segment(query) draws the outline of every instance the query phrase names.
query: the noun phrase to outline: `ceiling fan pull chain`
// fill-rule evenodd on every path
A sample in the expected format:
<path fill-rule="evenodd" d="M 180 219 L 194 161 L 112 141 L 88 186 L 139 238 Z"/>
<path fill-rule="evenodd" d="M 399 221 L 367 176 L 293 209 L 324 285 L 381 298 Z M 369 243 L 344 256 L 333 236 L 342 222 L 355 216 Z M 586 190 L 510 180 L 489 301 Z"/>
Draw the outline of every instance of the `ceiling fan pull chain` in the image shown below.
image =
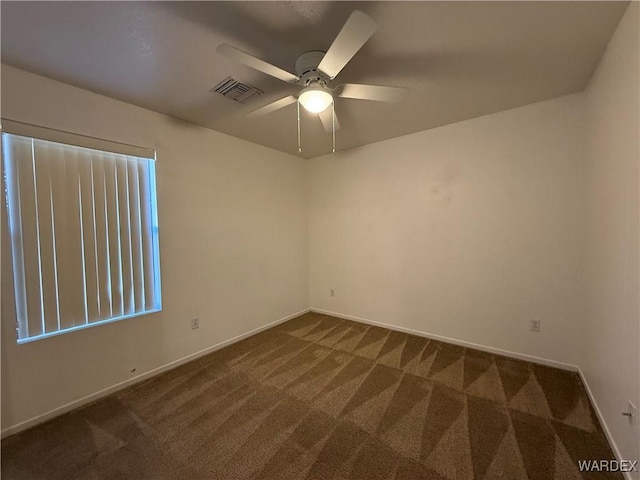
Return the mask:
<path fill-rule="evenodd" d="M 298 152 L 302 154 L 301 143 L 301 138 L 300 117 L 300 102 L 298 101 L 296 102 L 297 106 L 297 132 Z"/>
<path fill-rule="evenodd" d="M 335 102 L 332 102 L 332 123 L 333 127 L 332 130 L 333 142 L 332 153 L 335 153 L 336 149 L 335 134 L 336 129 L 335 126 L 336 115 L 335 114 Z"/>

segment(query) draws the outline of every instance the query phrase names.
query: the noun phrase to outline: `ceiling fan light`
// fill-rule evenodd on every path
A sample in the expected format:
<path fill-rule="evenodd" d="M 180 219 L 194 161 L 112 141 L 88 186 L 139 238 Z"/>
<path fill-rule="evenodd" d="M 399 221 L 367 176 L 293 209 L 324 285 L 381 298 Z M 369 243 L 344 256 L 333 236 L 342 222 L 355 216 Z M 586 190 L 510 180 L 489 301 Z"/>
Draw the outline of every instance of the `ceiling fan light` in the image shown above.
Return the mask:
<path fill-rule="evenodd" d="M 301 92 L 299 99 L 300 104 L 308 111 L 312 113 L 319 113 L 323 111 L 333 103 L 333 97 L 329 92 L 319 87 L 308 87 Z"/>

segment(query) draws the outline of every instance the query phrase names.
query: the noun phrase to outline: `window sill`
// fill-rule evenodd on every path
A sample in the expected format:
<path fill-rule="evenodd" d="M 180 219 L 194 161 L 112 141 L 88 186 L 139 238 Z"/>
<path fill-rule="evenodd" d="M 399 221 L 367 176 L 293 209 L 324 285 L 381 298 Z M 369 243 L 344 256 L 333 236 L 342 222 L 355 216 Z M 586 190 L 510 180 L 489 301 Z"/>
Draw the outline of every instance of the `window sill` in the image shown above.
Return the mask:
<path fill-rule="evenodd" d="M 125 315 L 85 324 L 72 327 L 62 330 L 42 334 L 35 336 L 16 340 L 19 345 L 28 343 L 76 331 L 82 330 L 96 326 L 116 322 L 127 319 L 146 315 L 162 311 L 161 307 L 156 309 L 148 310 L 143 312 L 139 312 L 132 314 Z"/>

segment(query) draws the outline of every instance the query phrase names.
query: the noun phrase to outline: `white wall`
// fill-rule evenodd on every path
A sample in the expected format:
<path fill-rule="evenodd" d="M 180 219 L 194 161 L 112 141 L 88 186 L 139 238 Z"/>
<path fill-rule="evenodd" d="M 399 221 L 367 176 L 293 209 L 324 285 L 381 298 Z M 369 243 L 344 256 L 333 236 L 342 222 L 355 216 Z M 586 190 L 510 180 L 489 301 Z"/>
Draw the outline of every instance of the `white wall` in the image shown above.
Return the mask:
<path fill-rule="evenodd" d="M 156 149 L 163 301 L 163 312 L 105 325 L 21 345 L 16 345 L 12 293 L 6 290 L 11 278 L 2 277 L 2 429 L 8 428 L 77 399 L 307 308 L 308 304 L 308 257 L 306 187 L 306 163 L 298 158 L 202 128 L 3 65 L 2 72 L 2 117 Z M 200 316 L 200 329 L 190 330 L 190 317 Z M 3 227 L 3 249 L 8 248 L 7 229 Z"/>
<path fill-rule="evenodd" d="M 639 429 L 631 427 L 622 413 L 630 399 L 640 407 L 640 364 L 639 239 L 640 113 L 639 77 L 640 37 L 640 4 L 632 2 L 626 12 L 585 92 L 587 128 L 587 207 L 585 316 L 579 325 L 582 340 L 579 364 L 623 459 L 640 459 Z"/>
<path fill-rule="evenodd" d="M 575 365 L 577 360 L 577 334 L 580 306 L 583 182 L 583 98 L 576 94 L 314 159 L 310 166 L 310 233 L 311 307 Z M 530 317 L 542 320 L 542 333 L 529 333 Z M 328 295 L 335 288 L 335 298 Z"/>

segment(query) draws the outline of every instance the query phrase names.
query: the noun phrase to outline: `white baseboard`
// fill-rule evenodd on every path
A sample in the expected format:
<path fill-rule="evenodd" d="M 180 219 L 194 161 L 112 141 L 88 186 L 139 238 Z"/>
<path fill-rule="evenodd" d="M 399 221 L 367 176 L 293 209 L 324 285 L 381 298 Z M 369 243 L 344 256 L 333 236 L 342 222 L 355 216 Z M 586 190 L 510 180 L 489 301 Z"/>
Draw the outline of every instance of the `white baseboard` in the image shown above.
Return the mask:
<path fill-rule="evenodd" d="M 578 366 L 578 373 L 593 407 L 607 439 L 617 460 L 622 460 L 623 458 L 605 420 L 587 381 L 582 371 Z M 634 480 L 630 472 L 621 472 L 626 480 Z"/>
<path fill-rule="evenodd" d="M 2 438 L 9 436 L 56 417 L 106 396 L 129 386 L 165 372 L 241 340 L 255 334 L 287 321 L 310 311 L 310 307 L 250 331 L 237 336 L 176 360 L 129 379 L 73 401 L 27 420 L 2 430 L 0 436 Z"/>
<path fill-rule="evenodd" d="M 310 310 L 314 312 L 364 323 L 402 332 L 420 336 L 444 342 L 488 352 L 535 363 L 570 371 L 578 371 L 578 366 L 544 358 L 510 351 L 475 343 L 465 341 L 412 329 L 370 320 L 354 316 L 311 307 Z"/>

